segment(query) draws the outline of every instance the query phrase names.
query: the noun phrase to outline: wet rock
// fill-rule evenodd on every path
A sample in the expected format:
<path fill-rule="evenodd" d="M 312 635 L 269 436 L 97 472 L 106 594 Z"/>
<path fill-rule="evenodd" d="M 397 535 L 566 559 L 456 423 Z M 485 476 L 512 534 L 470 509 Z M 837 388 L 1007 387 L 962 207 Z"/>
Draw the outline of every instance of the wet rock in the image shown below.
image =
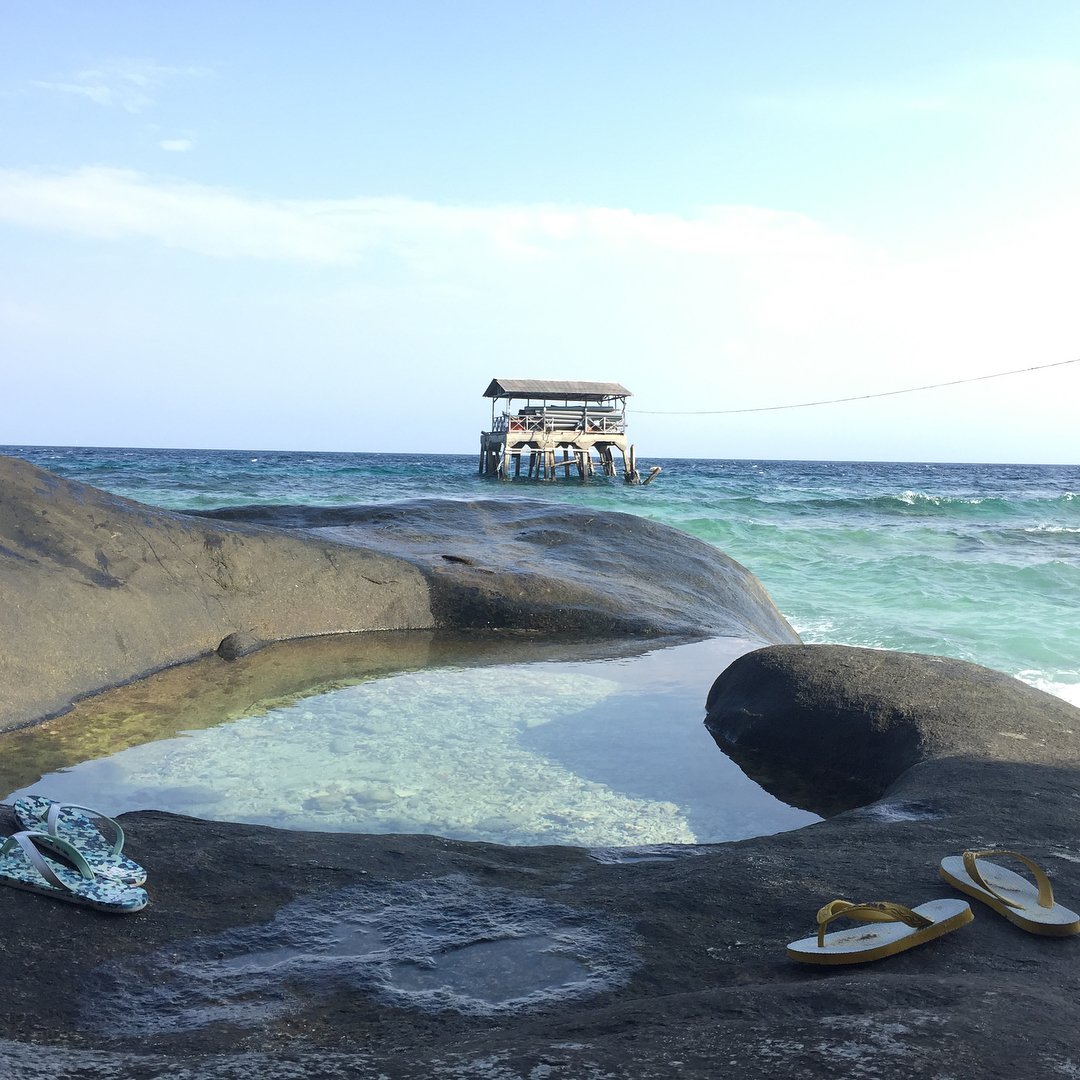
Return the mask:
<path fill-rule="evenodd" d="M 333 812 L 341 809 L 345 803 L 345 796 L 339 793 L 330 793 L 311 797 L 303 802 L 304 809 L 310 811 Z"/>
<path fill-rule="evenodd" d="M 228 635 L 220 642 L 216 650 L 217 655 L 227 661 L 232 661 L 250 654 L 270 643 L 247 631 L 239 631 Z"/>
<path fill-rule="evenodd" d="M 824 645 L 778 645 L 750 652 L 737 659 L 717 678 L 708 695 L 706 724 L 719 746 L 769 792 L 794 805 L 827 816 L 877 800 L 908 768 L 930 758 L 960 755 L 984 759 L 1070 765 L 1080 761 L 1080 708 L 1000 672 L 954 659 L 852 647 Z"/>
<path fill-rule="evenodd" d="M 352 798 L 361 803 L 390 803 L 395 801 L 398 797 L 390 785 L 383 783 L 373 783 L 361 786 L 352 792 Z"/>

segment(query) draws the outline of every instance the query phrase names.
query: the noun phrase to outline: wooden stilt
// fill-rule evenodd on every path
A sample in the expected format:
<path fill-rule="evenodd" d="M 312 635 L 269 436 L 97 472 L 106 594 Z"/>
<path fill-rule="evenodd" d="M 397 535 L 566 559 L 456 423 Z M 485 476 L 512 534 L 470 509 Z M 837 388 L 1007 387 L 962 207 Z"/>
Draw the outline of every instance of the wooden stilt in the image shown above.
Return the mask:
<path fill-rule="evenodd" d="M 574 469 L 579 480 L 585 482 L 597 475 L 616 477 L 615 451 L 620 452 L 622 469 L 626 482 L 642 484 L 633 447 L 629 447 L 626 435 L 626 399 L 630 394 L 614 383 L 576 383 L 493 380 L 484 395 L 492 400 L 492 428 L 481 432 L 478 470 L 481 475 L 497 476 L 504 480 L 519 479 L 524 471 L 528 479 L 551 481 L 571 478 Z M 527 451 L 528 462 L 521 461 Z"/>

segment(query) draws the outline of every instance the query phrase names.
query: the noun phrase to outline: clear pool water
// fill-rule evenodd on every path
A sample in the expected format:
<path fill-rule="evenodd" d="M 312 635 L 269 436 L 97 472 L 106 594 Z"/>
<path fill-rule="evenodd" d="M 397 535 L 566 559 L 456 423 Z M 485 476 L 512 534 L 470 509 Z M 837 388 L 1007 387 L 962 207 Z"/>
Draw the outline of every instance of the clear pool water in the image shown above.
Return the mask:
<path fill-rule="evenodd" d="M 702 724 L 705 697 L 714 678 L 732 659 L 760 643 L 731 639 L 712 639 L 618 655 L 589 656 L 588 648 L 566 649 L 552 659 L 540 659 L 532 641 L 483 656 L 456 655 L 454 662 L 394 672 L 394 658 L 382 658 L 382 671 L 368 671 L 281 697 L 244 686 L 245 672 L 274 671 L 275 654 L 258 654 L 229 665 L 214 658 L 203 663 L 204 673 L 225 680 L 235 693 L 229 710 L 216 697 L 207 708 L 226 717 L 63 765 L 10 792 L 8 800 L 30 792 L 94 807 L 113 815 L 129 810 L 157 809 L 205 818 L 322 831 L 426 833 L 509 844 L 568 844 L 599 848 L 729 841 L 797 828 L 818 819 L 771 797 L 720 752 Z M 160 698 L 183 696 L 165 674 Z M 90 723 L 85 717 L 66 720 L 69 728 Z M 143 701 L 138 716 L 142 721 L 154 706 Z M 106 729 L 117 718 L 103 715 L 99 723 Z M 50 725 L 59 734 L 66 717 Z M 49 740 L 49 725 L 36 738 Z"/>

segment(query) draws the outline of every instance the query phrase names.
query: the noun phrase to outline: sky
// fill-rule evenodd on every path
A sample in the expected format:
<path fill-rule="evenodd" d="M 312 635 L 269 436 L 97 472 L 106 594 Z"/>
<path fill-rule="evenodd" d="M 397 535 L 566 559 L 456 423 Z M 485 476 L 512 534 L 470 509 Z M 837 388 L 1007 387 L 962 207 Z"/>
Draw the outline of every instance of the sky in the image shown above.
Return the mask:
<path fill-rule="evenodd" d="M 810 0 L 421 2 L 0 0 L 0 444 L 192 447 L 471 453 L 491 412 L 481 393 L 492 377 L 617 380 L 631 390 L 630 432 L 641 456 L 1080 463 L 1080 364 L 916 394 L 783 412 L 677 416 L 866 394 L 1080 359 L 1080 4 L 1052 0 L 871 3 Z"/>

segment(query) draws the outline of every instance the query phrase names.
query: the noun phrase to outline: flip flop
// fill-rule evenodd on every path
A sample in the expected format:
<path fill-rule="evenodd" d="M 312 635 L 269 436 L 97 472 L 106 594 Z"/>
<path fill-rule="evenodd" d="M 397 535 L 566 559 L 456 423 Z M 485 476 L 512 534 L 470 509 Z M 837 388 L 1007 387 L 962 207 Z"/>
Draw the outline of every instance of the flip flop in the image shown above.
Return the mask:
<path fill-rule="evenodd" d="M 13 809 L 19 823 L 25 830 L 45 832 L 49 837 L 60 838 L 75 846 L 92 868 L 96 878 L 133 886 L 143 885 L 147 877 L 145 869 L 122 854 L 125 833 L 117 822 L 96 810 L 75 804 L 58 802 L 41 796 L 26 796 L 15 801 Z M 106 822 L 113 831 L 114 839 L 110 842 L 94 821 Z M 40 846 L 48 848 L 49 844 L 43 841 Z"/>
<path fill-rule="evenodd" d="M 0 848 L 0 884 L 30 891 L 111 913 L 128 913 L 140 910 L 149 902 L 144 889 L 95 879 L 94 871 L 74 846 L 54 836 L 25 830 L 5 838 Z M 59 850 L 74 865 L 74 869 L 44 856 L 37 845 L 47 840 L 51 850 Z"/>
<path fill-rule="evenodd" d="M 1002 850 L 966 851 L 962 856 L 945 857 L 940 863 L 940 872 L 942 878 L 961 891 L 982 901 L 1016 925 L 1031 933 L 1047 936 L 1068 936 L 1080 933 L 1080 915 L 1054 901 L 1052 886 L 1045 873 L 1032 860 L 1017 852 Z M 1035 885 L 1019 875 L 993 862 L 985 861 L 978 866 L 976 861 L 991 856 L 1010 856 L 1021 861 L 1030 869 L 1036 880 Z"/>
<path fill-rule="evenodd" d="M 818 931 L 816 937 L 809 937 L 790 943 L 787 947 L 787 958 L 803 963 L 832 965 L 862 963 L 880 959 L 908 949 L 972 922 L 973 916 L 968 904 L 960 900 L 941 899 L 928 902 L 911 909 L 890 902 L 874 902 L 855 905 L 843 900 L 833 900 L 817 913 Z M 830 922 L 841 917 L 885 924 L 874 928 L 855 927 L 826 934 L 825 929 Z"/>

